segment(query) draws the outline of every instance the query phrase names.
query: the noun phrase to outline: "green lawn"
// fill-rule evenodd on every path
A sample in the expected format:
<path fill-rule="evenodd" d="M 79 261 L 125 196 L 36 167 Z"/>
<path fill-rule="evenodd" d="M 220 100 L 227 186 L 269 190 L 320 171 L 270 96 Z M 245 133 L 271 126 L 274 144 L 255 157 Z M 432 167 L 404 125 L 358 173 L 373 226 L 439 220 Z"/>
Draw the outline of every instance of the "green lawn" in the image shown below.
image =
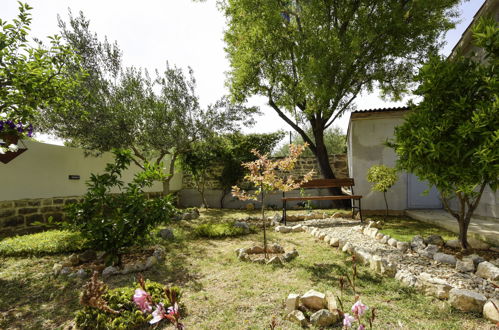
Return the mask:
<path fill-rule="evenodd" d="M 442 236 L 446 240 L 458 239 L 458 235 L 445 229 L 407 217 L 399 217 L 389 216 L 386 220 L 381 231 L 382 233 L 390 236 L 400 241 L 404 241 L 408 242 L 412 240 L 413 236 L 418 235 L 424 237 L 435 234 Z M 375 221 L 382 220 L 383 222 L 384 217 L 379 216 L 369 217 Z"/>
<path fill-rule="evenodd" d="M 237 260 L 234 249 L 261 242 L 262 232 L 239 237 L 220 239 L 206 239 L 194 238 L 192 225 L 175 227 L 179 239 L 165 245 L 168 254 L 165 262 L 144 273 L 145 277 L 161 283 L 177 285 L 184 289 L 183 300 L 188 311 L 184 323 L 188 329 L 268 329 L 273 316 L 279 321 L 278 329 L 299 329 L 294 325 L 284 320 L 284 300 L 289 293 L 303 293 L 311 289 L 339 293 L 338 284 L 339 278 L 351 270 L 348 256 L 322 243 L 317 243 L 312 236 L 305 233 L 281 234 L 273 232 L 269 234 L 270 240 L 281 244 L 288 249 L 295 247 L 301 255 L 283 267 L 271 267 L 258 264 L 244 263 Z M 54 262 L 60 261 L 65 255 L 53 255 L 37 257 L 5 257 L 0 259 L 0 328 L 14 328 L 33 329 L 62 327 L 71 324 L 74 311 L 78 308 L 78 296 L 83 283 L 75 279 L 53 278 L 51 269 Z M 359 267 L 358 291 L 363 302 L 379 311 L 374 329 L 489 329 L 490 325 L 477 315 L 462 313 L 451 309 L 446 302 L 421 295 L 413 289 L 403 287 L 393 279 L 381 277 L 364 267 Z M 134 275 L 120 275 L 106 281 L 111 288 L 133 284 Z M 240 212 L 217 211 L 218 221 L 239 216 Z M 354 298 L 350 290 L 343 299 L 349 309 Z M 205 221 L 211 212 L 206 212 L 202 217 Z"/>

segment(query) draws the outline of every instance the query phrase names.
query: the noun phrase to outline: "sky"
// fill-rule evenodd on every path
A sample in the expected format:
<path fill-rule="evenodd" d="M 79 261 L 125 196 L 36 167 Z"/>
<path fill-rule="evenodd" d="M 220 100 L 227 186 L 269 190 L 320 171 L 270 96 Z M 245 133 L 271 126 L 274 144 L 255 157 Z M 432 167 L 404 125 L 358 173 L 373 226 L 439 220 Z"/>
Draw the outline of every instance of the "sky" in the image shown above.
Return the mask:
<path fill-rule="evenodd" d="M 67 21 L 69 8 L 75 16 L 81 10 L 90 21 L 90 29 L 98 34 L 102 39 L 105 35 L 111 41 L 116 40 L 123 52 L 123 59 L 126 66 L 142 67 L 152 72 L 156 69 L 163 70 L 167 62 L 183 68 L 192 67 L 197 83 L 197 92 L 203 105 L 212 103 L 229 92 L 226 86 L 226 73 L 229 69 L 229 63 L 224 50 L 223 32 L 225 28 L 225 19 L 217 8 L 214 0 L 208 0 L 204 2 L 194 2 L 190 0 L 73 0 L 30 0 L 26 1 L 33 7 L 32 13 L 31 36 L 42 39 L 46 36 L 58 33 L 57 14 Z M 448 55 L 485 0 L 469 0 L 460 5 L 460 21 L 453 30 L 449 31 L 446 36 L 446 45 L 442 50 L 442 54 Z M 258 105 L 265 114 L 257 118 L 257 125 L 245 132 L 273 132 L 281 129 L 287 131 L 292 130 L 266 103 L 264 98 L 254 97 L 249 100 L 249 105 Z M 361 94 L 357 100 L 357 109 L 364 109 L 394 106 L 404 106 L 405 102 L 388 102 L 383 100 L 375 93 L 369 95 Z M 17 0 L 0 0 L 0 19 L 11 20 L 17 16 L 18 8 Z M 335 124 L 346 131 L 350 114 L 346 114 Z M 38 139 L 51 143 L 61 144 L 61 141 L 45 136 L 37 136 Z"/>

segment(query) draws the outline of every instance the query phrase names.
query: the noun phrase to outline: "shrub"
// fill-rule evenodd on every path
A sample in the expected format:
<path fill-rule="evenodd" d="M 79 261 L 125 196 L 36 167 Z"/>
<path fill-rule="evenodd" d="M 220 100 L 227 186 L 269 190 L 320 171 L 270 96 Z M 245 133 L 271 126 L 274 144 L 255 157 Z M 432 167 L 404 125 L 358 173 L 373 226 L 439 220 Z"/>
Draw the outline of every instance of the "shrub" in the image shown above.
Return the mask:
<path fill-rule="evenodd" d="M 367 177 L 368 182 L 374 183 L 371 189 L 373 191 L 383 192 L 384 199 L 386 208 L 386 212 L 385 217 L 388 216 L 388 204 L 386 196 L 386 192 L 397 182 L 398 178 L 397 171 L 395 168 L 391 168 L 384 165 L 374 165 L 368 170 Z"/>
<path fill-rule="evenodd" d="M 209 238 L 219 238 L 232 237 L 244 235 L 250 233 L 254 233 L 255 229 L 251 227 L 249 233 L 247 229 L 240 227 L 236 227 L 233 222 L 224 222 L 222 223 L 207 223 L 198 225 L 194 229 L 194 234 L 196 237 Z"/>
<path fill-rule="evenodd" d="M 146 328 L 149 322 L 152 318 L 152 314 L 143 313 L 132 299 L 137 288 L 139 288 L 138 282 L 131 286 L 118 288 L 107 291 L 107 288 L 101 281 L 102 289 L 105 293 L 100 297 L 92 297 L 100 299 L 106 306 L 104 309 L 90 306 L 85 306 L 80 310 L 76 312 L 75 321 L 78 328 L 85 329 L 129 329 Z M 159 283 L 146 280 L 145 287 L 156 303 L 161 303 L 165 306 L 171 306 L 169 299 L 165 296 L 165 286 Z M 181 296 L 181 293 L 178 287 L 170 288 L 177 293 L 177 303 Z M 113 314 L 110 310 L 119 312 Z"/>
<path fill-rule="evenodd" d="M 119 257 L 123 250 L 133 245 L 143 243 L 151 229 L 158 224 L 168 222 L 176 212 L 170 196 L 152 199 L 148 199 L 144 193 L 143 188 L 151 185 L 156 180 L 161 180 L 163 174 L 158 166 L 146 165 L 145 171 L 136 174 L 132 182 L 126 185 L 120 180 L 122 171 L 128 167 L 131 161 L 131 155 L 130 151 L 115 150 L 115 164 L 107 164 L 105 173 L 100 175 L 92 174 L 90 180 L 87 184 L 89 188 L 82 202 L 71 205 L 68 209 L 68 218 L 71 225 L 82 233 L 92 248 L 105 251 L 110 257 L 106 262 L 115 264 L 120 262 Z M 110 192 L 117 188 L 120 192 L 114 195 Z"/>
<path fill-rule="evenodd" d="M 44 232 L 8 238 L 0 241 L 0 256 L 33 256 L 72 252 L 82 250 L 86 247 L 86 241 L 80 233 L 66 230 L 51 230 Z"/>

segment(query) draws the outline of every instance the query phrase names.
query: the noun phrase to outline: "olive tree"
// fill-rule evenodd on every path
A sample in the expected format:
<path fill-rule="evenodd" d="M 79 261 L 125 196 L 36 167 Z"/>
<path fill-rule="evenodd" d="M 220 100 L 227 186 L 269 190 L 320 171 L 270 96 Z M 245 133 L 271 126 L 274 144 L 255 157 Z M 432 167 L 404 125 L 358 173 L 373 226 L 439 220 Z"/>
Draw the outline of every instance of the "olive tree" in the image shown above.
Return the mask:
<path fill-rule="evenodd" d="M 471 217 L 478 205 L 485 187 L 489 185 L 492 190 L 496 190 L 499 182 L 499 118 L 498 101 L 499 83 L 498 79 L 499 67 L 498 55 L 499 45 L 499 30 L 495 21 L 481 20 L 473 30 L 476 45 L 483 48 L 485 57 L 475 56 L 469 57 L 457 56 L 447 59 L 434 55 L 420 70 L 417 80 L 420 84 L 414 93 L 423 99 L 418 105 L 412 105 L 412 111 L 403 124 L 395 129 L 395 139 L 390 144 L 395 150 L 398 156 L 398 166 L 437 187 L 440 192 L 444 208 L 454 216 L 459 224 L 459 239 L 463 249 L 468 249 L 467 232 Z M 453 197 L 457 202 L 457 208 L 452 208 L 451 201 Z"/>

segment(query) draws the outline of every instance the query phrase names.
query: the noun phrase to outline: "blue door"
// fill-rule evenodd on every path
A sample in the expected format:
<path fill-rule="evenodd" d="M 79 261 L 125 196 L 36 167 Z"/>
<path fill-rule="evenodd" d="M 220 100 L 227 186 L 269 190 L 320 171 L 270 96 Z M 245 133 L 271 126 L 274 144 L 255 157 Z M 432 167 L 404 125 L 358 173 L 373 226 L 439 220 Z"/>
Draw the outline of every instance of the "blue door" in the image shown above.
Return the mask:
<path fill-rule="evenodd" d="M 442 205 L 439 194 L 438 190 L 434 187 L 429 188 L 427 181 L 421 181 L 415 174 L 408 173 L 408 209 L 441 209 Z M 428 189 L 430 193 L 423 195 L 423 192 Z"/>

